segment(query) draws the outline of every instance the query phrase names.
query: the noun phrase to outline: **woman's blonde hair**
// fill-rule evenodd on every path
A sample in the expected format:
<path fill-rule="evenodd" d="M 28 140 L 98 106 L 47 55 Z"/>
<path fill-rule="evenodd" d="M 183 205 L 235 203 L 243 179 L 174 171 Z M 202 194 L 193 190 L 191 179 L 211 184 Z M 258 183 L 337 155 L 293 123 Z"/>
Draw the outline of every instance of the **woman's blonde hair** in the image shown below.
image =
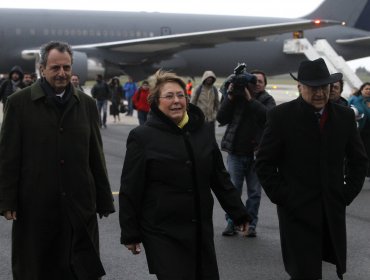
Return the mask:
<path fill-rule="evenodd" d="M 161 88 L 165 83 L 169 82 L 173 82 L 179 84 L 181 88 L 182 88 L 187 99 L 188 99 L 186 92 L 186 85 L 182 78 L 178 76 L 174 73 L 172 72 L 159 69 L 154 75 L 150 77 L 149 82 L 150 88 L 150 92 L 148 97 L 148 101 L 149 105 L 150 105 L 154 104 L 158 106 L 159 102 L 160 92 Z"/>

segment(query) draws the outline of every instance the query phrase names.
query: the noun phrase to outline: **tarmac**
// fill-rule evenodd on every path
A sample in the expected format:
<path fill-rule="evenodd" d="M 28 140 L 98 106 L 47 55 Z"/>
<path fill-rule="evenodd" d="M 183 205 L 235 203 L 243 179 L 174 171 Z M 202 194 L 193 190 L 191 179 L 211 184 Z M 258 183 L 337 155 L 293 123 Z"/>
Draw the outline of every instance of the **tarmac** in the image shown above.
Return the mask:
<path fill-rule="evenodd" d="M 275 205 L 271 203 L 263 191 L 259 213 L 259 219 L 256 238 L 247 238 L 239 234 L 232 237 L 225 237 L 221 235 L 226 225 L 224 212 L 215 197 L 213 218 L 215 247 L 220 274 L 220 280 L 245 280 L 249 279 L 264 280 L 285 280 L 289 278 L 284 270 L 280 247 L 279 228 Z M 103 264 L 107 274 L 102 280 L 156 280 L 155 276 L 149 275 L 145 255 L 145 250 L 139 255 L 133 256 L 124 246 L 120 245 L 120 231 L 118 217 L 118 211 L 107 218 L 99 219 L 100 237 L 100 251 Z M 369 243 L 370 221 L 369 203 L 370 199 L 370 182 L 367 178 L 363 189 L 355 200 L 347 209 L 347 227 L 348 251 L 347 271 L 344 280 L 370 280 L 370 247 Z M 116 210 L 119 209 L 117 192 L 120 188 L 120 180 L 123 162 L 125 157 L 127 136 L 135 126 L 138 118 L 122 116 L 121 122 L 114 123 L 110 116 L 107 128 L 101 130 L 109 179 L 114 197 Z M 0 216 L 0 280 L 12 279 L 11 272 L 11 229 L 12 223 Z M 323 280 L 338 280 L 333 264 L 323 263 Z M 216 127 L 216 137 L 219 142 L 224 134 L 225 127 Z M 241 200 L 246 200 L 245 186 Z M 226 161 L 225 153 L 223 154 Z"/>
<path fill-rule="evenodd" d="M 221 280 L 242 280 L 246 279 L 267 280 L 285 280 L 289 278 L 284 270 L 279 237 L 279 227 L 275 205 L 271 203 L 263 191 L 259 213 L 259 220 L 256 238 L 246 238 L 239 234 L 233 237 L 225 237 L 221 235 L 226 224 L 223 210 L 215 197 L 214 212 L 213 217 L 215 246 Z M 155 276 L 149 275 L 145 255 L 145 250 L 139 255 L 133 256 L 124 246 L 120 245 L 120 231 L 117 212 L 99 221 L 100 235 L 100 251 L 103 264 L 107 274 L 102 280 L 156 280 Z M 347 209 L 347 238 L 348 242 L 347 259 L 347 272 L 344 276 L 344 280 L 370 280 L 370 247 L 369 243 L 370 221 L 369 203 L 370 199 L 370 180 L 366 179 L 363 189 L 356 199 Z M 126 150 L 125 147 L 128 133 L 139 124 L 135 112 L 133 117 L 120 114 L 121 120 L 115 123 L 112 116 L 108 117 L 107 128 L 101 130 L 109 179 L 114 196 L 116 210 L 119 210 L 117 193 L 119 192 L 121 172 Z M 0 280 L 12 279 L 11 272 L 11 229 L 12 223 L 0 217 Z M 293 86 L 288 89 L 270 92 L 279 104 L 297 97 Z M 338 279 L 333 264 L 323 263 L 323 279 L 328 280 Z M 225 128 L 216 126 L 216 137 L 219 142 L 224 134 Z M 242 199 L 247 199 L 244 185 Z M 0 105 L 0 123 L 2 120 L 2 105 Z M 223 155 L 226 161 L 225 153 Z"/>

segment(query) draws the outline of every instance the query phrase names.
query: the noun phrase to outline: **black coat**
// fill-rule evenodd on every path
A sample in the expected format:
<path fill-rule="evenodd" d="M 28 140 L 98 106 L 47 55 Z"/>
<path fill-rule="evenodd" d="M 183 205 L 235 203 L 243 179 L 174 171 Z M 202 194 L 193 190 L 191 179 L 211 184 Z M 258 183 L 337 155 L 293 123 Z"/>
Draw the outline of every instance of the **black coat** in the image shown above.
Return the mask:
<path fill-rule="evenodd" d="M 189 103 L 189 122 L 182 130 L 178 127 L 162 113 L 157 108 L 153 107 L 148 120 L 145 125 L 138 127 L 131 131 L 127 141 L 127 150 L 121 178 L 121 188 L 119 197 L 120 209 L 120 222 L 122 230 L 121 240 L 122 244 L 129 244 L 142 242 L 145 248 L 150 273 L 164 275 L 171 279 L 193 280 L 198 279 L 219 279 L 213 237 L 213 226 L 212 217 L 214 200 L 211 191 L 215 194 L 224 210 L 239 224 L 249 219 L 238 192 L 232 184 L 229 175 L 224 166 L 221 154 L 211 130 L 204 122 L 204 117 L 200 109 Z"/>
<path fill-rule="evenodd" d="M 23 80 L 24 75 L 22 69 L 18 66 L 14 66 L 9 73 L 8 78 L 8 79 L 1 83 L 0 81 L 0 99 L 3 103 L 5 108 L 5 104 L 8 97 L 15 92 L 15 88 L 14 90 L 12 82 L 12 77 L 13 73 L 17 72 L 19 76 L 19 78 L 16 91 L 22 89 L 25 87 L 25 83 L 24 85 Z"/>
<path fill-rule="evenodd" d="M 345 220 L 346 208 L 361 190 L 366 172 L 367 164 L 367 157 L 356 126 L 353 110 L 342 106 L 329 103 L 327 107 L 328 117 L 322 133 L 320 131 L 318 121 L 313 109 L 301 97 L 293 101 L 281 105 L 271 110 L 268 114 L 267 124 L 257 157 L 256 168 L 261 184 L 271 201 L 277 204 L 283 258 L 286 270 L 293 278 L 321 278 L 321 265 L 322 260 L 336 264 L 338 276 L 341 276 L 346 270 L 346 224 Z M 343 175 L 344 157 L 348 164 L 347 176 Z"/>
<path fill-rule="evenodd" d="M 228 153 L 245 156 L 253 156 L 260 140 L 266 119 L 266 112 L 276 105 L 273 97 L 264 91 L 255 98 L 248 101 L 244 98 L 235 98 L 231 101 L 227 96 L 223 99 L 221 106 L 217 114 L 217 120 L 221 126 L 227 125 L 227 128 L 221 142 L 221 149 L 228 152 Z"/>
<path fill-rule="evenodd" d="M 72 94 L 62 115 L 56 105 L 47 98 L 38 81 L 31 86 L 11 95 L 7 102 L 0 137 L 0 212 L 7 210 L 17 210 L 17 220 L 13 222 L 12 241 L 12 267 L 14 280 L 44 280 L 48 279 L 59 280 L 76 279 L 72 272 L 78 275 L 78 280 L 87 280 L 96 279 L 105 273 L 99 258 L 97 213 L 108 213 L 114 211 L 113 200 L 108 180 L 98 122 L 98 116 L 95 100 L 72 87 Z"/>

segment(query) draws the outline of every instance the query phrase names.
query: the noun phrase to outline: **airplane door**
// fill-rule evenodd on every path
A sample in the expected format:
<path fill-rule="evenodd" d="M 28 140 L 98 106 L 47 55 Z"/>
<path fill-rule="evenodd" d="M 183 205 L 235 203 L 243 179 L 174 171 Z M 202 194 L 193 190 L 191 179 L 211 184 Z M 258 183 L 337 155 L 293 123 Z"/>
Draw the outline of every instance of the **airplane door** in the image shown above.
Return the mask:
<path fill-rule="evenodd" d="M 161 36 L 170 35 L 172 34 L 171 29 L 172 28 L 168 27 L 164 26 L 165 27 L 161 27 L 160 32 Z"/>

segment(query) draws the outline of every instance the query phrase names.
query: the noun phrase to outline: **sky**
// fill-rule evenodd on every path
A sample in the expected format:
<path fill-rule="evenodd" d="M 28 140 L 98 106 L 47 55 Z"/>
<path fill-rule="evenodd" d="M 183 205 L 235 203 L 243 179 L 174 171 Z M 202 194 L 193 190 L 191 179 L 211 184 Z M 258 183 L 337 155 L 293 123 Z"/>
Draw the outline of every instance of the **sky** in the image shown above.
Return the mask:
<path fill-rule="evenodd" d="M 154 0 L 130 0 L 126 1 L 108 0 L 70 0 L 56 1 L 34 0 L 18 0 L 14 1 L 4 0 L 0 0 L 0 8 L 31 8 L 38 9 L 42 8 L 49 9 L 67 9 L 90 10 L 134 11 L 159 12 L 182 13 L 215 14 L 235 15 L 256 16 L 277 17 L 294 18 L 301 17 L 311 12 L 321 4 L 324 0 L 260 0 L 256 1 L 240 0 L 186 0 L 182 1 Z M 361 66 L 366 67 L 370 72 L 370 58 L 352 61 L 348 64 L 354 69 Z"/>

